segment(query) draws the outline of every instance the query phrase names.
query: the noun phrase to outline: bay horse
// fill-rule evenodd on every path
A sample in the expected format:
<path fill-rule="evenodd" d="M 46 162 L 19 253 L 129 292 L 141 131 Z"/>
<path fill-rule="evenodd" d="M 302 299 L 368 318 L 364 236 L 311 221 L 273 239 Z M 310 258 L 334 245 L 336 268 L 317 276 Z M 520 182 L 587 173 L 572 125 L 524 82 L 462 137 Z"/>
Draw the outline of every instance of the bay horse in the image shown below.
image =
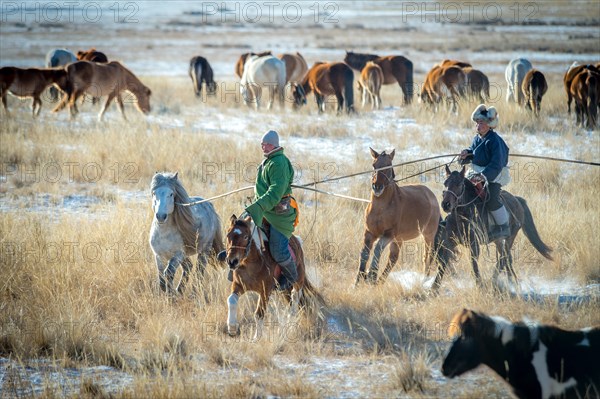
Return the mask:
<path fill-rule="evenodd" d="M 227 326 L 229 335 L 234 336 L 239 334 L 239 325 L 237 315 L 237 305 L 240 296 L 249 291 L 253 291 L 259 294 L 257 306 L 255 313 L 256 328 L 254 339 L 261 339 L 266 309 L 271 294 L 275 287 L 276 280 L 282 270 L 270 254 L 264 242 L 264 232 L 254 224 L 250 216 L 243 218 L 232 215 L 230 219 L 230 224 L 226 234 L 226 260 L 233 273 L 233 279 L 231 287 L 231 293 L 228 298 L 228 315 Z M 303 251 L 299 238 L 292 234 L 289 243 L 291 252 L 295 258 L 298 277 L 292 288 L 285 292 L 287 301 L 290 301 L 292 314 L 296 313 L 299 307 L 307 304 L 307 296 L 317 299 L 313 304 L 324 303 L 323 299 L 307 278 Z"/>
<path fill-rule="evenodd" d="M 67 77 L 65 70 L 62 68 L 27 68 L 25 69 L 9 66 L 0 68 L 0 95 L 4 109 L 8 115 L 9 113 L 7 105 L 7 94 L 10 93 L 21 98 L 32 97 L 32 117 L 38 116 L 41 110 L 42 104 L 40 97 L 43 91 L 49 86 L 55 86 L 63 90 L 66 85 Z"/>
<path fill-rule="evenodd" d="M 573 79 L 581 72 L 584 70 L 590 70 L 597 73 L 600 73 L 600 67 L 597 65 L 588 64 L 584 65 L 577 65 L 575 62 L 567 71 L 564 76 L 563 81 L 565 90 L 567 94 L 567 103 L 568 113 L 571 114 L 571 105 L 573 97 L 571 93 L 571 87 Z"/>
<path fill-rule="evenodd" d="M 330 95 L 335 95 L 337 102 L 337 113 L 340 114 L 345 107 L 346 112 L 349 114 L 354 112 L 354 96 L 353 89 L 354 75 L 352 70 L 347 64 L 340 62 L 329 63 L 317 62 L 309 69 L 301 84 L 293 84 L 294 105 L 296 109 L 306 103 L 306 96 L 314 91 L 319 113 L 325 112 L 325 98 Z"/>
<path fill-rule="evenodd" d="M 467 93 L 472 99 L 477 99 L 481 103 L 485 103 L 490 96 L 490 86 L 488 77 L 481 71 L 470 67 L 461 67 L 465 73 Z"/>
<path fill-rule="evenodd" d="M 216 95 L 217 85 L 215 81 L 214 82 L 213 70 L 207 59 L 201 56 L 194 56 L 190 61 L 188 73 L 192 81 L 194 90 L 196 97 L 200 97 L 202 94 L 202 84 L 206 84 L 207 93 L 210 95 Z"/>
<path fill-rule="evenodd" d="M 285 98 L 286 74 L 284 62 L 277 58 L 271 55 L 260 56 L 258 55 L 250 55 L 246 60 L 240 82 L 240 89 L 243 96 L 244 103 L 247 105 L 254 104 L 255 109 L 258 110 L 260 106 L 260 102 L 263 90 L 269 90 L 269 99 L 267 109 L 271 109 L 275 99 L 277 97 L 281 109 L 283 109 Z"/>
<path fill-rule="evenodd" d="M 248 57 L 253 56 L 263 57 L 264 56 L 270 56 L 273 54 L 272 53 L 269 49 L 268 51 L 264 51 L 259 53 L 250 52 L 246 53 L 244 53 L 240 56 L 235 65 L 235 72 L 238 77 L 238 78 L 242 78 L 244 70 L 244 66 Z"/>
<path fill-rule="evenodd" d="M 204 272 L 208 255 L 213 251 L 218 254 L 223 248 L 220 220 L 211 203 L 205 202 L 189 206 L 182 205 L 188 203 L 202 200 L 201 196 L 190 197 L 178 177 L 178 173 L 163 172 L 157 173 L 153 176 L 150 187 L 152 198 L 153 217 L 149 235 L 149 242 L 155 258 L 160 288 L 164 292 L 181 294 L 189 278 L 189 274 L 193 267 L 189 256 L 197 255 L 197 267 L 200 277 Z M 173 282 L 176 271 L 181 264 L 183 271 L 182 277 L 177 287 L 173 287 Z"/>
<path fill-rule="evenodd" d="M 542 98 L 548 90 L 548 86 L 544 74 L 540 71 L 534 68 L 529 70 L 525 76 L 522 85 L 522 91 L 524 95 L 524 100 L 527 108 L 532 111 L 537 118 L 540 112 Z"/>
<path fill-rule="evenodd" d="M 435 66 L 427 73 L 420 95 L 421 101 L 426 104 L 432 105 L 437 109 L 437 105 L 445 99 L 448 104 L 452 104 L 451 111 L 456 113 L 458 109 L 458 102 L 460 97 L 464 97 L 466 85 L 466 76 L 461 68 L 454 66 L 445 67 Z"/>
<path fill-rule="evenodd" d="M 566 330 L 550 325 L 543 325 L 521 322 L 513 323 L 499 316 L 491 316 L 470 310 L 464 309 L 453 317 L 448 330 L 448 335 L 454 340 L 443 362 L 442 369 L 443 376 L 454 378 L 474 369 L 482 364 L 486 365 L 510 385 L 515 396 L 519 398 L 600 398 L 600 326 L 573 331 Z"/>
<path fill-rule="evenodd" d="M 392 55 L 386 56 L 381 56 L 370 54 L 355 53 L 347 50 L 344 62 L 359 72 L 363 69 L 368 61 L 372 61 L 379 65 L 382 69 L 384 76 L 383 85 L 398 83 L 402 90 L 404 99 L 404 105 L 411 104 L 414 90 L 413 83 L 413 63 L 405 57 Z"/>
<path fill-rule="evenodd" d="M 363 245 L 360 255 L 360 259 L 356 285 L 362 280 L 374 284 L 385 280 L 398 259 L 400 249 L 404 241 L 410 240 L 422 235 L 425 241 L 425 263 L 430 264 L 434 259 L 435 239 L 441 217 L 439 207 L 434 193 L 424 185 L 414 185 L 398 186 L 394 180 L 395 176 L 392 166 L 395 150 L 388 153 L 384 151 L 380 153 L 370 148 L 374 169 L 372 180 L 370 202 L 365 211 L 365 227 Z M 378 264 L 382 252 L 389 243 L 390 247 L 389 260 L 378 281 Z M 366 267 L 373 245 L 378 240 L 374 250 L 372 262 L 367 273 Z"/>
<path fill-rule="evenodd" d="M 507 89 L 507 93 L 506 102 L 515 102 L 520 105 L 523 105 L 524 101 L 524 95 L 522 89 L 522 84 L 527 72 L 532 69 L 532 64 L 527 59 L 521 58 L 517 58 L 510 61 L 505 70 L 505 78 L 508 86 Z"/>
<path fill-rule="evenodd" d="M 598 111 L 600 96 L 600 74 L 588 69 L 582 69 L 572 80 L 570 93 L 575 102 L 575 108 L 578 126 L 585 126 L 589 129 L 595 128 L 597 124 Z"/>
<path fill-rule="evenodd" d="M 359 93 L 362 95 L 362 107 L 364 107 L 367 102 L 371 103 L 373 109 L 381 109 L 381 102 L 380 91 L 383 80 L 383 73 L 380 66 L 369 60 L 362 71 L 358 84 Z"/>
<path fill-rule="evenodd" d="M 66 65 L 73 62 L 77 62 L 77 57 L 74 53 L 67 49 L 62 48 L 50 50 L 46 55 L 45 64 L 46 68 L 53 68 Z M 58 91 L 55 87 L 51 86 L 50 89 L 50 98 L 54 103 L 58 98 Z"/>
<path fill-rule="evenodd" d="M 136 106 L 140 112 L 146 114 L 150 112 L 150 101 L 151 90 L 147 87 L 129 70 L 116 60 L 105 64 L 87 61 L 79 61 L 65 66 L 67 74 L 66 94 L 61 102 L 52 112 L 57 112 L 69 105 L 71 118 L 78 112 L 76 102 L 81 95 L 88 93 L 93 97 L 107 96 L 106 102 L 98 116 L 100 121 L 112 100 L 116 98 L 123 118 L 126 119 L 124 112 L 124 106 L 121 94 L 126 91 L 132 93 L 136 99 Z"/>
<path fill-rule="evenodd" d="M 85 51 L 78 51 L 77 54 L 77 59 L 79 60 L 96 62 L 103 63 L 107 63 L 108 61 L 108 57 L 102 52 L 97 51 L 95 48 L 90 48 L 89 50 Z"/>
<path fill-rule="evenodd" d="M 298 52 L 294 54 L 290 54 L 286 53 L 276 56 L 285 63 L 286 71 L 286 82 L 301 82 L 308 71 L 308 66 L 303 56 Z"/>
<path fill-rule="evenodd" d="M 485 208 L 485 202 L 479 195 L 475 185 L 470 179 L 465 177 L 465 166 L 459 171 L 451 171 L 446 164 L 446 179 L 444 183 L 445 189 L 441 204 L 444 211 L 448 213 L 445 224 L 440 233 L 441 249 L 436 252 L 438 264 L 438 271 L 432 287 L 434 294 L 438 291 L 448 263 L 453 256 L 457 245 L 461 244 L 469 248 L 474 277 L 478 286 L 482 286 L 478 265 L 481 244 L 487 243 L 488 212 Z M 494 241 L 498 258 L 492 281 L 495 289 L 499 289 L 497 278 L 499 273 L 506 269 L 509 279 L 518 280 L 513 268 L 511 249 L 518 232 L 522 227 L 526 237 L 538 252 L 548 260 L 554 260 L 551 254 L 552 249 L 542 241 L 535 225 L 533 217 L 525 199 L 513 195 L 506 191 L 501 190 L 500 197 L 509 214 L 510 237 L 506 238 L 500 238 Z"/>

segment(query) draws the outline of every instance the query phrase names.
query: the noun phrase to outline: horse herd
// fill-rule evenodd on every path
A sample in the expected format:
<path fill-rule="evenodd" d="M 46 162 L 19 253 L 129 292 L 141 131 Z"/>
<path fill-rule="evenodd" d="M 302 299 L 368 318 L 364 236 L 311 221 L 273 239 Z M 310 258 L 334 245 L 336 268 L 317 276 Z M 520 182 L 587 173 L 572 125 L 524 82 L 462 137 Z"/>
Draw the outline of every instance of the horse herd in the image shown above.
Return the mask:
<path fill-rule="evenodd" d="M 446 102 L 454 113 L 461 99 L 477 100 L 482 103 L 490 98 L 490 83 L 486 74 L 465 61 L 446 59 L 432 67 L 420 88 L 414 84 L 412 61 L 400 55 L 381 56 L 347 51 L 344 60 L 339 62 L 315 62 L 311 68 L 299 52 L 274 56 L 270 50 L 258 53 L 250 52 L 241 55 L 235 65 L 235 72 L 239 79 L 240 89 L 244 103 L 258 109 L 264 94 L 268 95 L 267 108 L 271 109 L 276 99 L 282 109 L 290 99 L 295 109 L 305 106 L 309 93 L 314 93 L 319 112 L 324 112 L 326 96 L 336 96 L 337 112 L 355 113 L 354 98 L 354 73 L 358 73 L 357 88 L 364 109 L 370 102 L 372 109 L 380 109 L 382 102 L 380 93 L 382 85 L 397 83 L 402 91 L 404 104 L 410 104 L 416 92 L 419 101 L 437 111 L 440 104 Z M 4 108 L 8 114 L 6 94 L 33 98 L 32 111 L 34 116 L 39 114 L 42 102 L 40 96 L 49 85 L 52 101 L 57 99 L 56 87 L 64 94 L 60 102 L 54 109 L 56 113 L 68 105 L 72 117 L 78 112 L 76 100 L 84 94 L 90 95 L 95 103 L 98 97 L 108 96 L 99 116 L 100 120 L 113 99 L 117 102 L 124 118 L 122 94 L 126 91 L 134 95 L 138 109 L 144 113 L 150 112 L 150 90 L 130 71 L 117 61 L 110 61 L 105 54 L 93 48 L 76 54 L 64 49 L 56 49 L 49 52 L 46 58 L 46 68 L 28 68 L 6 67 L 0 68 L 0 93 Z M 575 62 L 564 75 L 564 85 L 567 96 L 567 110 L 570 115 L 572 100 L 575 100 L 576 125 L 594 129 L 598 124 L 598 107 L 600 99 L 600 65 L 579 65 Z M 544 74 L 523 57 L 509 61 L 505 71 L 507 90 L 506 101 L 516 103 L 532 111 L 535 116 L 539 116 L 542 98 L 547 91 L 548 85 Z M 190 60 L 189 71 L 195 94 L 200 97 L 204 86 L 208 94 L 214 95 L 218 88 L 210 62 L 202 56 L 195 56 Z"/>

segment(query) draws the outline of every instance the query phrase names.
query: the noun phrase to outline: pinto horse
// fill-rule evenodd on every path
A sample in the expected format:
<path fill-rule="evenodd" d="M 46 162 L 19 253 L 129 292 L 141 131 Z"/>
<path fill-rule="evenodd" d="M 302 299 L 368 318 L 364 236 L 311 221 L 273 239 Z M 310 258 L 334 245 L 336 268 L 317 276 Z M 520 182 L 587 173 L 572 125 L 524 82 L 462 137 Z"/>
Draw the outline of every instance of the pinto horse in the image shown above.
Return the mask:
<path fill-rule="evenodd" d="M 248 57 L 253 56 L 261 57 L 266 56 L 271 56 L 272 52 L 269 50 L 270 51 L 266 51 L 258 53 L 250 52 L 242 54 L 237 61 L 235 67 L 235 71 L 236 75 L 240 78 L 242 78 L 245 64 L 248 58 Z"/>
<path fill-rule="evenodd" d="M 452 104 L 452 112 L 457 113 L 459 97 L 465 96 L 466 80 L 466 76 L 461 68 L 454 66 L 444 67 L 438 66 L 434 66 L 426 76 L 420 95 L 422 103 L 433 105 L 435 108 L 443 99 Z"/>
<path fill-rule="evenodd" d="M 85 61 L 89 61 L 103 63 L 107 63 L 108 59 L 106 55 L 102 52 L 97 51 L 95 48 L 92 48 L 86 51 L 78 51 L 77 54 L 77 59 L 80 60 Z"/>
<path fill-rule="evenodd" d="M 535 116 L 538 117 L 540 112 L 542 98 L 547 91 L 548 87 L 544 74 L 535 68 L 528 71 L 524 78 L 522 85 L 522 91 L 524 95 L 526 107 L 530 110 L 532 110 Z"/>
<path fill-rule="evenodd" d="M 575 108 L 577 120 L 577 125 L 585 125 L 588 129 L 592 129 L 596 127 L 599 102 L 600 98 L 600 74 L 588 69 L 582 69 L 574 78 L 571 84 L 571 95 L 575 100 Z"/>
<path fill-rule="evenodd" d="M 362 107 L 364 107 L 367 102 L 371 103 L 373 109 L 381 109 L 381 102 L 380 91 L 383 80 L 383 73 L 380 66 L 371 61 L 369 61 L 363 69 L 358 84 L 359 93 L 362 93 Z"/>
<path fill-rule="evenodd" d="M 100 121 L 111 102 L 115 97 L 125 120 L 124 105 L 120 94 L 125 91 L 131 92 L 135 96 L 138 109 L 145 114 L 150 113 L 150 99 L 151 91 L 130 71 L 117 61 L 113 61 L 105 64 L 86 61 L 78 61 L 65 67 L 67 74 L 66 94 L 61 103 L 52 111 L 57 112 L 69 105 L 71 117 L 75 115 L 77 111 L 76 102 L 81 95 L 88 93 L 94 97 L 107 96 L 107 100 L 98 117 Z"/>
<path fill-rule="evenodd" d="M 38 68 L 31 68 L 23 69 L 15 67 L 4 67 L 0 69 L 0 95 L 4 109 L 8 115 L 9 113 L 7 106 L 7 92 L 19 97 L 30 97 L 33 99 L 32 106 L 32 113 L 33 117 L 39 116 L 42 104 L 40 97 L 43 91 L 49 86 L 55 86 L 63 90 L 66 85 L 67 77 L 65 70 L 62 68 L 50 68 L 46 69 Z"/>
<path fill-rule="evenodd" d="M 568 113 L 571 114 L 571 104 L 573 97 L 571 91 L 571 86 L 574 79 L 578 74 L 584 70 L 589 70 L 600 74 L 600 64 L 596 65 L 587 64 L 585 65 L 573 65 L 569 68 L 565 74 L 563 79 L 564 85 L 565 90 L 567 94 L 567 103 Z"/>
<path fill-rule="evenodd" d="M 338 104 L 337 109 L 339 115 L 345 107 L 347 113 L 354 112 L 353 86 L 354 76 L 352 69 L 344 63 L 338 62 L 332 63 L 316 62 L 310 69 L 303 80 L 301 84 L 293 84 L 294 105 L 296 108 L 306 103 L 306 96 L 314 91 L 319 113 L 325 112 L 325 98 L 329 95 L 335 95 Z"/>
<path fill-rule="evenodd" d="M 268 250 L 262 250 L 263 246 L 269 248 L 264 242 L 264 234 L 261 229 L 256 227 L 249 216 L 242 219 L 232 215 L 230 219 L 230 225 L 226 234 L 226 260 L 233 273 L 233 279 L 231 287 L 231 293 L 228 299 L 228 334 L 234 336 L 239 334 L 239 328 L 237 314 L 237 306 L 239 297 L 248 291 L 258 292 L 259 297 L 255 314 L 256 325 L 255 340 L 261 338 L 265 313 L 269 298 L 275 287 L 276 279 L 281 272 L 280 267 L 271 256 Z M 307 295 L 317 299 L 320 303 L 324 303 L 322 298 L 311 284 L 306 275 L 304 255 L 300 241 L 296 236 L 292 235 L 289 244 L 292 252 L 295 257 L 298 277 L 292 288 L 286 292 L 286 298 L 291 302 L 293 314 L 297 311 L 298 307 L 306 304 Z"/>
<path fill-rule="evenodd" d="M 202 84 L 205 83 L 208 95 L 214 95 L 216 92 L 217 86 L 214 80 L 213 73 L 213 69 L 205 58 L 201 56 L 196 56 L 191 59 L 188 72 L 193 84 L 195 95 L 199 98 L 202 94 Z"/>
<path fill-rule="evenodd" d="M 451 171 L 446 164 L 446 179 L 444 183 L 446 189 L 443 193 L 442 206 L 443 210 L 449 214 L 440 235 L 441 249 L 436 252 L 438 264 L 438 271 L 432 287 L 434 292 L 438 291 L 447 266 L 454 253 L 458 243 L 469 247 L 471 260 L 474 276 L 478 285 L 482 286 L 478 265 L 478 259 L 480 251 L 480 245 L 487 242 L 488 213 L 475 185 L 465 175 L 465 167 L 460 171 Z M 525 235 L 537 251 L 549 260 L 553 260 L 551 253 L 552 249 L 542 241 L 537 230 L 530 210 L 525 199 L 501 190 L 500 197 L 509 212 L 510 237 L 504 238 L 498 238 L 495 242 L 498 259 L 492 280 L 495 290 L 499 288 L 497 279 L 500 271 L 507 269 L 509 279 L 517 279 L 512 264 L 511 248 L 517 235 L 522 226 Z"/>
<path fill-rule="evenodd" d="M 400 249 L 404 241 L 410 240 L 422 235 L 425 241 L 425 263 L 429 264 L 434 260 L 435 239 L 441 217 L 436 197 L 430 189 L 422 185 L 414 185 L 398 186 L 394 180 L 395 175 L 392 166 L 395 150 L 388 154 L 384 151 L 379 153 L 370 148 L 374 169 L 371 190 L 371 201 L 365 210 L 365 222 L 364 243 L 360 256 L 359 268 L 356 282 L 357 284 L 364 280 L 373 284 L 378 282 L 378 267 L 380 256 L 385 247 L 390 243 L 390 251 L 389 260 L 383 272 L 379 278 L 380 283 L 384 281 L 397 261 Z M 371 265 L 367 273 L 366 266 L 375 240 L 378 240 L 375 248 Z"/>

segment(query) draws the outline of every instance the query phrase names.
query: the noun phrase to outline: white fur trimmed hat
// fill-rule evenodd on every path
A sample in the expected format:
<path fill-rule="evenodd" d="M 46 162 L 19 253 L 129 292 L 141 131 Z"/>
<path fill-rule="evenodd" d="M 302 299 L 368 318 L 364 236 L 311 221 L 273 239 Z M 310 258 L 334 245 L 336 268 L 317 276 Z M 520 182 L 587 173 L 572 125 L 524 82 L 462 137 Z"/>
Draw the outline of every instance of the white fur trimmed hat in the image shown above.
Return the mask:
<path fill-rule="evenodd" d="M 487 108 L 485 104 L 480 104 L 473 112 L 471 117 L 474 122 L 484 122 L 488 124 L 492 128 L 497 128 L 499 120 L 497 110 L 492 106 Z"/>
<path fill-rule="evenodd" d="M 276 147 L 279 147 L 279 137 L 278 133 L 274 130 L 270 130 L 264 134 L 262 138 L 262 143 L 267 143 L 271 144 Z"/>

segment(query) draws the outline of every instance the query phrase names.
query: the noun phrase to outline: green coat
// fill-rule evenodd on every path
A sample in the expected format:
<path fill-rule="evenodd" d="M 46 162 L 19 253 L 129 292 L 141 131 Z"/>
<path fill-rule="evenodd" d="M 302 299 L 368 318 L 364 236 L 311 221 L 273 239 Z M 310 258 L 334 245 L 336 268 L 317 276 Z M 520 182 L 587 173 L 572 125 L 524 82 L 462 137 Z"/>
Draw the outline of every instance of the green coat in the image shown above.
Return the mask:
<path fill-rule="evenodd" d="M 262 226 L 262 220 L 265 219 L 278 231 L 289 238 L 292 234 L 294 230 L 294 223 L 296 216 L 296 209 L 290 207 L 287 211 L 282 214 L 276 213 L 274 209 L 284 196 L 292 194 L 291 186 L 294 176 L 294 171 L 290 161 L 285 155 L 283 148 L 279 148 L 270 153 L 258 168 L 255 186 L 255 201 L 245 209 L 251 216 L 253 220 L 258 226 Z"/>

